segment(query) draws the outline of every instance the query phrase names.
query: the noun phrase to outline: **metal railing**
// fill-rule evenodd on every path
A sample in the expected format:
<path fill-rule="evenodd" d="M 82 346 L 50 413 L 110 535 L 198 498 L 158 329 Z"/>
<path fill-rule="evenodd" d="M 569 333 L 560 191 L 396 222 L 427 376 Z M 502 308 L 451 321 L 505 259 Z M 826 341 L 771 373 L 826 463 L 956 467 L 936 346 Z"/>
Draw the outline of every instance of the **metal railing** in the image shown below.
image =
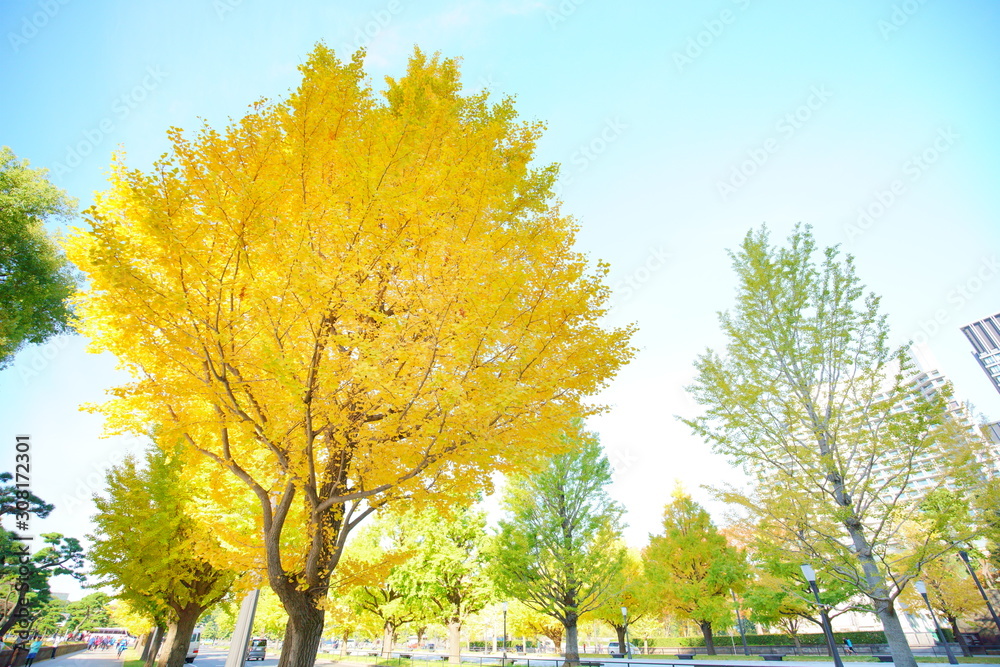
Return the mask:
<path fill-rule="evenodd" d="M 705 647 L 658 647 L 649 649 L 644 653 L 634 653 L 632 659 L 590 654 L 579 659 L 580 667 L 597 667 L 602 664 L 611 664 L 617 667 L 664 665 L 680 667 L 691 664 L 690 660 L 679 656 L 698 655 L 698 667 L 732 667 L 733 660 L 711 662 L 711 656 L 705 655 Z M 530 654 L 508 654 L 505 659 L 500 653 L 468 652 L 463 650 L 461 658 L 463 664 L 476 665 L 480 667 L 563 667 L 566 661 L 562 656 L 545 656 Z M 425 667 L 446 662 L 451 655 L 445 653 L 398 650 L 392 651 L 390 659 L 375 655 L 365 656 L 375 664 L 387 667 Z M 783 645 L 761 646 L 749 646 L 751 655 L 746 658 L 755 662 L 762 656 L 780 655 L 789 660 L 799 656 L 807 659 L 811 656 L 828 656 L 827 646 L 809 645 L 805 646 Z M 871 656 L 888 655 L 888 644 L 855 644 L 853 648 L 856 655 Z M 716 646 L 716 653 L 721 655 L 745 656 L 743 646 Z M 914 654 L 941 656 L 945 655 L 943 646 L 914 647 Z M 987 646 L 973 647 L 973 655 L 1000 655 L 1000 646 Z M 957 643 L 952 643 L 955 655 L 962 655 Z M 838 652 L 844 655 L 843 646 L 838 646 Z"/>

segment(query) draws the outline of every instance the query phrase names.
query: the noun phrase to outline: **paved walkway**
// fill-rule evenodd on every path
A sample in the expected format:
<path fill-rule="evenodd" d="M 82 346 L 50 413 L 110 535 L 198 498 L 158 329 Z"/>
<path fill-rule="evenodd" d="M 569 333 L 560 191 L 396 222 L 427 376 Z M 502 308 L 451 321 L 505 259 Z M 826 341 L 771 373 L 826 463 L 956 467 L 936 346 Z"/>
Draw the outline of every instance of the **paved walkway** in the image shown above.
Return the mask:
<path fill-rule="evenodd" d="M 121 667 L 124 660 L 117 658 L 117 649 L 84 651 L 83 650 L 36 663 L 38 667 Z M 123 653 L 123 658 L 128 654 Z"/>

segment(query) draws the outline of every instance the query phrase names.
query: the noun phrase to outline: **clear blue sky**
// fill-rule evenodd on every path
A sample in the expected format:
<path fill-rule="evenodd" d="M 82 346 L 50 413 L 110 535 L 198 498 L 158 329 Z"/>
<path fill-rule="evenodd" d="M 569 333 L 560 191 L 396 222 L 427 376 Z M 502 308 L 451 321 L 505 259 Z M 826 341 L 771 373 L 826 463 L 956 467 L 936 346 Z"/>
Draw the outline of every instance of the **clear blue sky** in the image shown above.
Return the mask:
<path fill-rule="evenodd" d="M 516 95 L 521 115 L 549 123 L 537 160 L 563 164 L 562 199 L 582 225 L 579 249 L 610 263 L 617 307 L 610 320 L 638 323 L 640 355 L 603 397 L 614 410 L 593 422 L 618 469 L 613 493 L 628 506 L 629 540 L 638 545 L 656 530 L 675 478 L 705 499 L 699 488 L 726 468 L 671 417 L 696 411 L 684 393 L 695 355 L 720 341 L 715 312 L 731 307 L 735 285 L 726 254 L 749 229 L 767 221 L 779 239 L 798 221 L 812 223 L 820 240 L 855 254 L 862 279 L 883 298 L 898 342 L 923 336 L 962 396 L 992 419 L 1000 419 L 1000 399 L 974 361 L 958 327 L 1000 310 L 1000 122 L 1000 6 L 992 2 L 904 0 L 640 2 L 569 0 L 310 2 L 279 3 L 260 0 L 178 0 L 168 3 L 9 0 L 0 7 L 0 84 L 5 92 L 0 140 L 21 157 L 53 170 L 53 179 L 86 207 L 103 184 L 111 150 L 124 146 L 132 166 L 145 167 L 167 148 L 167 127 L 196 128 L 201 117 L 217 127 L 260 97 L 280 97 L 297 83 L 296 67 L 319 39 L 344 54 L 366 45 L 371 79 L 401 74 L 413 46 L 462 58 L 466 87 Z M 112 360 L 83 353 L 84 342 L 76 339 L 26 351 L 0 377 L 0 421 L 7 446 L 1 460 L 13 462 L 13 433 L 33 434 L 35 491 L 59 507 L 38 529 L 79 535 L 89 530 L 89 494 L 100 489 L 104 468 L 135 442 L 98 440 L 100 421 L 76 409 L 81 401 L 100 401 L 103 389 L 115 383 Z"/>

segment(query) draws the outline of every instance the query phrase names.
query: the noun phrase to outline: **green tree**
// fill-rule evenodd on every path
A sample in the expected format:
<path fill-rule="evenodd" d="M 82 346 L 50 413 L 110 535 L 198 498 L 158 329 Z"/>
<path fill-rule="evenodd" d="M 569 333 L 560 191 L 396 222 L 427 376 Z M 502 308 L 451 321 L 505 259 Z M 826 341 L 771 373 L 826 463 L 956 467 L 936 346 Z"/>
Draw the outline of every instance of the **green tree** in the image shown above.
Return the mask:
<path fill-rule="evenodd" d="M 794 644 L 800 646 L 798 635 L 802 621 L 807 621 L 821 627 L 821 619 L 818 613 L 810 586 L 801 571 L 800 563 L 789 561 L 781 549 L 775 547 L 772 530 L 764 525 L 759 525 L 753 551 L 751 566 L 752 577 L 742 595 L 742 606 L 750 622 L 766 627 L 778 627 L 791 636 Z M 830 619 L 851 611 L 871 611 L 868 607 L 856 603 L 856 591 L 854 587 L 830 575 L 823 566 L 816 567 L 822 602 L 829 607 Z"/>
<path fill-rule="evenodd" d="M 471 616 L 484 608 L 493 594 L 492 584 L 486 571 L 485 550 L 487 539 L 485 512 L 461 507 L 447 515 L 432 508 L 423 511 L 407 513 L 404 520 L 417 527 L 422 538 L 415 546 L 415 553 L 399 570 L 399 575 L 405 588 L 416 593 L 430 605 L 429 620 L 443 623 L 448 629 L 449 637 L 448 644 L 452 663 L 461 662 L 461 633 L 464 622 Z"/>
<path fill-rule="evenodd" d="M 735 311 L 719 315 L 727 343 L 725 357 L 710 350 L 698 358 L 696 379 L 688 389 L 706 412 L 687 423 L 719 452 L 743 467 L 753 480 L 750 493 L 728 488 L 719 497 L 739 505 L 754 518 L 765 518 L 783 528 L 777 535 L 791 560 L 827 564 L 827 571 L 865 595 L 881 621 L 897 667 L 909 667 L 915 664 L 893 604 L 905 584 L 919 572 L 921 564 L 939 555 L 932 539 L 917 557 L 901 560 L 893 555 L 901 526 L 913 518 L 919 501 L 906 492 L 915 473 L 933 467 L 939 471 L 939 486 L 946 483 L 972 491 L 979 481 L 968 433 L 948 421 L 943 391 L 926 397 L 909 380 L 914 374 L 905 348 L 890 349 L 885 316 L 879 313 L 879 299 L 860 284 L 851 256 L 841 258 L 837 248 L 826 248 L 816 262 L 816 245 L 809 227 L 794 229 L 787 247 L 771 247 L 767 228 L 748 233 L 739 250 L 730 254 L 739 283 Z"/>
<path fill-rule="evenodd" d="M 566 661 L 571 664 L 579 661 L 578 622 L 582 615 L 599 608 L 625 563 L 626 549 L 619 542 L 623 509 L 607 495 L 606 487 L 611 481 L 611 469 L 595 435 L 584 431 L 578 421 L 561 436 L 576 445 L 569 452 L 553 457 L 546 468 L 533 474 L 510 478 L 504 500 L 506 518 L 500 521 L 493 554 L 493 576 L 499 591 L 560 622 L 566 633 Z"/>
<path fill-rule="evenodd" d="M 266 586 L 261 588 L 256 608 L 252 630 L 252 635 L 265 637 L 273 642 L 280 641 L 284 634 L 284 630 L 288 621 L 288 616 L 274 592 Z M 234 614 L 239 611 L 236 605 L 231 605 Z M 235 626 L 235 617 L 233 623 Z"/>
<path fill-rule="evenodd" d="M 210 640 L 214 640 L 231 637 L 234 623 L 231 605 L 227 605 L 225 599 L 211 609 L 201 618 L 202 633 L 202 638 Z"/>
<path fill-rule="evenodd" d="M 566 631 L 565 625 L 554 617 L 537 611 L 525 605 L 510 605 L 510 612 L 508 616 L 508 634 L 512 635 L 519 634 L 535 638 L 544 637 L 552 641 L 556 653 L 561 653 Z"/>
<path fill-rule="evenodd" d="M 642 555 L 637 551 L 627 550 L 623 568 L 617 573 L 609 587 L 603 603 L 589 615 L 606 623 L 615 630 L 620 646 L 624 646 L 626 634 L 632 626 L 657 613 L 656 601 L 643 571 Z M 627 608 L 627 616 L 623 618 L 621 607 Z"/>
<path fill-rule="evenodd" d="M 928 597 L 937 614 L 947 622 L 966 657 L 973 655 L 959 628 L 959 620 L 968 620 L 986 612 L 986 606 L 974 582 L 968 574 L 963 563 L 955 553 L 949 553 L 924 565 L 919 578 L 926 584 Z M 901 598 L 914 609 L 926 608 L 922 598 L 910 585 Z"/>
<path fill-rule="evenodd" d="M 38 518 L 46 518 L 54 510 L 54 505 L 47 503 L 28 490 L 19 489 L 15 484 L 10 483 L 13 479 L 13 474 L 3 471 L 0 475 L 0 518 L 7 517 L 17 517 L 17 515 L 27 513 Z"/>
<path fill-rule="evenodd" d="M 60 535 L 56 541 L 52 541 L 53 534 L 43 536 L 48 545 L 32 557 L 28 542 L 17 540 L 18 534 L 0 526 L 0 552 L 5 556 L 0 565 L 0 636 L 6 633 L 18 622 L 23 630 L 42 610 L 50 599 L 48 581 L 51 576 L 74 571 L 83 564 L 80 556 L 82 549 L 76 540 L 64 543 Z M 55 508 L 27 490 L 16 488 L 12 473 L 4 472 L 0 474 L 0 519 L 17 526 L 15 522 L 28 521 L 31 517 L 46 518 Z M 83 576 L 76 573 L 78 579 Z"/>
<path fill-rule="evenodd" d="M 733 610 L 730 591 L 743 589 L 748 575 L 743 553 L 729 545 L 725 537 L 717 530 L 708 513 L 688 495 L 678 489 L 664 511 L 664 534 L 652 537 L 643 553 L 644 571 L 661 610 L 697 623 L 703 633 L 708 653 L 715 655 L 712 626 L 731 622 Z"/>
<path fill-rule="evenodd" d="M 28 627 L 40 615 L 51 598 L 49 583 L 51 576 L 68 575 L 82 582 L 85 578 L 81 570 L 84 565 L 83 549 L 77 539 L 65 537 L 58 533 L 45 533 L 41 535 L 46 546 L 31 555 L 25 542 L 14 539 L 15 534 L 5 530 L 0 530 L 0 550 L 5 556 L 0 572 L 0 598 L 3 602 L 4 615 L 0 627 L 0 636 L 6 635 L 17 624 L 19 631 Z"/>
<path fill-rule="evenodd" d="M 30 168 L 28 162 L 19 160 L 7 146 L 0 148 L 0 305 L 0 369 L 7 365 L 25 343 L 41 343 L 50 336 L 66 331 L 70 312 L 66 302 L 77 286 L 74 271 L 44 229 L 46 219 L 72 216 L 76 203 L 47 180 L 46 170 Z"/>
<path fill-rule="evenodd" d="M 200 616 L 227 594 L 236 579 L 235 572 L 218 569 L 200 554 L 214 541 L 210 529 L 192 518 L 190 507 L 192 492 L 182 473 L 181 462 L 158 450 L 147 453 L 144 469 L 131 456 L 107 473 L 107 497 L 95 496 L 96 507 L 94 545 L 88 556 L 101 583 L 118 589 L 117 595 L 135 610 L 146 614 L 158 625 L 167 624 L 166 648 L 158 662 L 159 667 L 179 667 L 183 665 L 192 633 Z"/>
<path fill-rule="evenodd" d="M 77 601 L 71 602 L 67 605 L 66 610 L 71 616 L 66 627 L 66 633 L 72 633 L 91 630 L 96 627 L 107 627 L 111 626 L 109 608 L 111 598 L 103 592 L 95 592 L 87 595 Z"/>
<path fill-rule="evenodd" d="M 33 631 L 44 636 L 50 636 L 58 633 L 69 619 L 70 615 L 67 611 L 68 602 L 58 598 L 52 598 L 41 606 L 36 616 L 33 627 Z"/>
<path fill-rule="evenodd" d="M 965 657 L 971 656 L 971 651 L 959 628 L 959 621 L 987 611 L 978 589 L 952 544 L 951 532 L 968 533 L 968 524 L 983 520 L 981 514 L 977 515 L 975 504 L 968 498 L 946 488 L 939 488 L 928 494 L 921 501 L 917 518 L 905 526 L 902 532 L 902 554 L 917 558 L 927 551 L 927 538 L 940 540 L 934 547 L 942 552 L 939 557 L 922 565 L 919 577 L 926 585 L 929 599 L 937 614 L 949 624 Z M 900 597 L 912 607 L 921 608 L 925 605 L 921 596 L 909 585 Z M 944 531 L 936 530 L 941 523 L 949 527 Z M 988 510 L 991 514 L 997 505 L 993 501 Z"/>
<path fill-rule="evenodd" d="M 410 515 L 384 514 L 374 523 L 362 530 L 351 544 L 344 574 L 354 585 L 349 588 L 349 596 L 356 612 L 377 618 L 382 628 L 382 652 L 387 659 L 397 639 L 400 628 L 406 624 L 427 619 L 431 613 L 430 601 L 421 585 L 420 577 L 414 575 L 411 561 L 426 538 L 426 526 L 412 520 Z"/>
<path fill-rule="evenodd" d="M 340 661 L 344 663 L 347 656 L 348 640 L 361 630 L 363 626 L 350 597 L 339 594 L 330 598 L 326 604 L 327 618 L 327 630 L 332 633 L 332 637 L 339 641 L 338 651 Z"/>

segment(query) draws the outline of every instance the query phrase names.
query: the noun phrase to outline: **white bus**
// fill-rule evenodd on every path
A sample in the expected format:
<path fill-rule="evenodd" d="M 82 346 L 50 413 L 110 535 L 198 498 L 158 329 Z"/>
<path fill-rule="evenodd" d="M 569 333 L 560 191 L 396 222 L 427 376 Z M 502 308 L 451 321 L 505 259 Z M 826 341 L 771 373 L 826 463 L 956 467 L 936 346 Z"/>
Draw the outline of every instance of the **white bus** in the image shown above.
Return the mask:
<path fill-rule="evenodd" d="M 89 631 L 88 643 L 92 639 L 100 640 L 105 639 L 110 640 L 110 643 L 115 644 L 123 637 L 129 640 L 130 644 L 135 638 L 130 634 L 126 628 L 116 627 L 108 628 L 95 628 Z"/>
<path fill-rule="evenodd" d="M 185 660 L 186 663 L 192 663 L 197 656 L 200 646 L 200 639 L 202 628 L 195 628 L 191 638 Z"/>

